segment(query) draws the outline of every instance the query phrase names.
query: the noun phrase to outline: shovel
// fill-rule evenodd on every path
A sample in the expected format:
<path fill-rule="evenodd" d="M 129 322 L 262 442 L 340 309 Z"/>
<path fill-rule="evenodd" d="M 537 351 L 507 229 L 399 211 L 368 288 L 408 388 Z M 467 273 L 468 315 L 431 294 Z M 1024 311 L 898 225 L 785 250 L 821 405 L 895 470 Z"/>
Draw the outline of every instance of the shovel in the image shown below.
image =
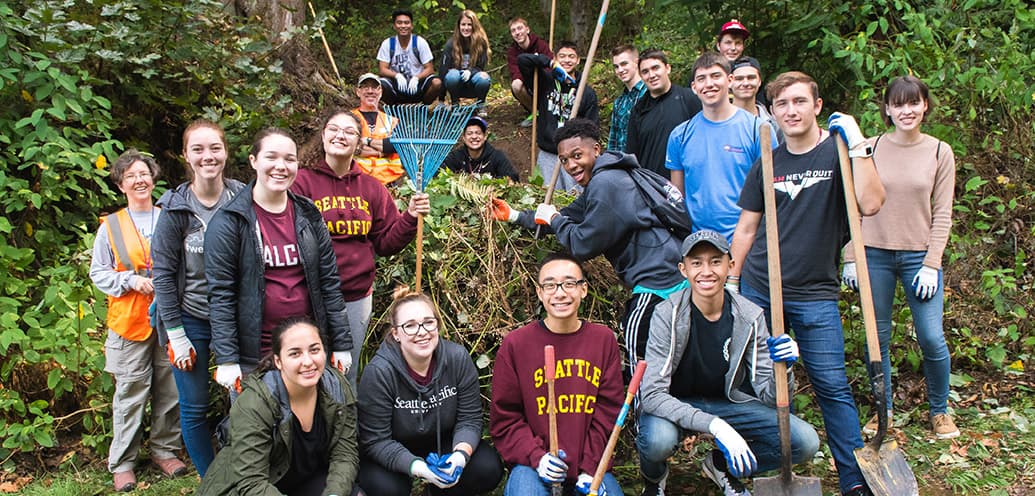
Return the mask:
<path fill-rule="evenodd" d="M 821 480 L 815 477 L 803 477 L 794 474 L 792 470 L 792 453 L 790 433 L 789 392 L 786 362 L 774 362 L 774 374 L 776 382 L 777 414 L 781 445 L 781 473 L 777 476 L 754 478 L 754 495 L 759 496 L 822 496 Z M 776 208 L 770 126 L 764 122 L 760 128 L 762 156 L 764 203 L 770 299 L 771 328 L 773 338 L 784 335 L 784 325 L 779 241 Z"/>
<path fill-rule="evenodd" d="M 856 260 L 857 275 L 869 360 L 867 368 L 877 410 L 878 430 L 869 443 L 855 450 L 856 460 L 871 491 L 877 496 L 907 496 L 918 495 L 918 484 L 912 471 L 894 439 L 883 442 L 888 430 L 887 410 L 881 353 L 879 343 L 864 244 L 862 237 L 860 215 L 855 194 L 854 182 L 847 145 L 841 136 L 837 135 L 837 146 L 853 248 Z"/>

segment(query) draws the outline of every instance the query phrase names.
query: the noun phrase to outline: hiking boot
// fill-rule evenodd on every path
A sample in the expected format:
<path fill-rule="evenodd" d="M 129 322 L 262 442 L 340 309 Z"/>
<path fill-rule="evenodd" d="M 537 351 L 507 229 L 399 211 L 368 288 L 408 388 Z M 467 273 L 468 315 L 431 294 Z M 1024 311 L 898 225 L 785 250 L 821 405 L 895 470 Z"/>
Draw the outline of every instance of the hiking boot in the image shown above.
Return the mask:
<path fill-rule="evenodd" d="M 533 120 L 533 114 L 529 114 L 525 119 L 518 124 L 520 128 L 528 128 L 532 126 Z"/>
<path fill-rule="evenodd" d="M 873 496 L 873 493 L 865 485 L 861 484 L 856 486 L 855 486 L 844 493 L 844 496 Z"/>
<path fill-rule="evenodd" d="M 877 433 L 878 427 L 878 417 L 875 413 L 872 417 L 868 423 L 862 428 L 862 432 L 868 435 L 873 435 Z M 891 430 L 892 422 L 892 411 L 888 410 L 888 421 L 889 431 Z"/>
<path fill-rule="evenodd" d="M 133 490 L 136 486 L 136 479 L 133 470 L 127 470 L 129 471 L 115 472 L 113 475 L 114 488 L 116 492 L 128 492 Z"/>
<path fill-rule="evenodd" d="M 175 457 L 160 459 L 152 456 L 152 461 L 161 471 L 166 477 L 173 478 L 185 475 L 188 471 L 187 467 L 182 461 Z"/>
<path fill-rule="evenodd" d="M 933 415 L 931 418 L 932 427 L 937 439 L 949 439 L 957 437 L 961 434 L 960 433 L 951 416 L 947 413 Z"/>
<path fill-rule="evenodd" d="M 724 471 L 718 469 L 715 465 L 713 459 L 714 451 L 705 456 L 702 465 L 702 470 L 705 475 L 719 486 L 724 496 L 751 496 L 751 494 L 740 480 L 736 478 Z"/>
<path fill-rule="evenodd" d="M 665 489 L 667 478 L 669 473 L 667 467 L 663 475 L 658 482 L 652 481 L 643 476 L 644 486 L 640 496 L 665 496 Z"/>

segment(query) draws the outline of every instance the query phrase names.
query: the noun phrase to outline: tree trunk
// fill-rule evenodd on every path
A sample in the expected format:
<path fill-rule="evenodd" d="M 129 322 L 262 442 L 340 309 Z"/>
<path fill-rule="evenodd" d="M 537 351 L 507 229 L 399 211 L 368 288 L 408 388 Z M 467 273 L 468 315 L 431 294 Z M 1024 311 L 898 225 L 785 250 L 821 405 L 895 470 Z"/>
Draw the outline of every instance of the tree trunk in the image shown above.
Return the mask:
<path fill-rule="evenodd" d="M 592 33 L 591 27 L 595 26 L 595 22 L 598 14 L 599 4 L 588 0 L 571 0 L 570 11 L 571 24 L 572 28 L 571 35 L 571 39 L 575 42 L 584 58 L 588 55 L 589 46 L 591 41 Z"/>

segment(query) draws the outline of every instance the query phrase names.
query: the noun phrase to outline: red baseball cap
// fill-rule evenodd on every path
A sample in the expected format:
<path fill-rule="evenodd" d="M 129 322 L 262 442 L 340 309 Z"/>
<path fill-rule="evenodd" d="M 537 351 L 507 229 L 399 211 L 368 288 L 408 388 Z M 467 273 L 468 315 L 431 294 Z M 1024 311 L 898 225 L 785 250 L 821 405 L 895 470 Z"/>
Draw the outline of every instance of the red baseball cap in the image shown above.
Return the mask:
<path fill-rule="evenodd" d="M 719 35 L 720 37 L 725 34 L 729 32 L 738 32 L 743 35 L 744 39 L 749 38 L 750 34 L 746 27 L 736 19 L 732 19 L 724 24 L 723 24 L 720 30 Z"/>

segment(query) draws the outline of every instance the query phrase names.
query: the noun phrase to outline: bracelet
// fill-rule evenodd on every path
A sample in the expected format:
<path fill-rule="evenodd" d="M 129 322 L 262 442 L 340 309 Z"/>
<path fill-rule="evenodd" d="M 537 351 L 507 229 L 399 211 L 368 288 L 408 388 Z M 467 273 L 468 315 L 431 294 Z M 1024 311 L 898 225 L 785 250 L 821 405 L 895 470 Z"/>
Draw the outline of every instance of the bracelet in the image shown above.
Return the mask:
<path fill-rule="evenodd" d="M 727 276 L 727 281 L 738 281 L 742 278 L 739 276 Z"/>

